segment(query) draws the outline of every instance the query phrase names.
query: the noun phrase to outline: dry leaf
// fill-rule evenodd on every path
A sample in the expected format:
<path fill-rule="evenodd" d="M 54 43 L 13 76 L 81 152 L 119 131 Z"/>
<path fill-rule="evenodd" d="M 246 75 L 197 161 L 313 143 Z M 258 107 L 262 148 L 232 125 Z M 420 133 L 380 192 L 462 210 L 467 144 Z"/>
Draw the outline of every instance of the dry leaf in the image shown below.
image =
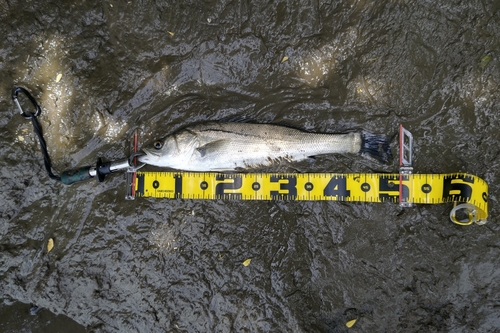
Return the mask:
<path fill-rule="evenodd" d="M 489 55 L 485 55 L 487 56 L 483 56 L 480 61 L 480 67 L 483 68 L 487 66 L 490 62 L 492 59 L 493 58 Z"/>
<path fill-rule="evenodd" d="M 23 136 L 19 135 L 18 137 L 18 141 L 23 142 L 25 140 Z"/>
<path fill-rule="evenodd" d="M 174 36 L 174 33 L 170 31 L 166 31 L 172 36 Z"/>
<path fill-rule="evenodd" d="M 357 319 L 353 319 L 353 320 L 348 321 L 346 324 L 347 327 L 349 328 L 354 327 L 352 326 L 356 323 Z"/>
<path fill-rule="evenodd" d="M 47 252 L 49 252 L 53 249 L 54 245 L 54 240 L 51 238 L 50 237 L 47 243 Z"/>
<path fill-rule="evenodd" d="M 284 56 L 281 61 L 281 63 L 285 62 L 290 58 L 288 56 Z"/>
<path fill-rule="evenodd" d="M 248 265 L 250 264 L 252 259 L 250 258 L 248 259 L 247 259 L 242 263 L 244 267 L 245 266 L 246 268 L 246 266 L 250 266 Z"/>
<path fill-rule="evenodd" d="M 60 81 L 62 77 L 62 75 L 63 74 L 59 73 L 56 78 L 56 83 Z"/>

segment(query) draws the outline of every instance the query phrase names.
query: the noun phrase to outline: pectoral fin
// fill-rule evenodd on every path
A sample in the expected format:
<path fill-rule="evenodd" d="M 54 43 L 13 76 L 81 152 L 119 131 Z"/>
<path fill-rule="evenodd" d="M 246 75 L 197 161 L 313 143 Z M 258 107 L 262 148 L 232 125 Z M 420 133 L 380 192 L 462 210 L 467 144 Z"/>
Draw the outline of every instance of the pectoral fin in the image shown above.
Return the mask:
<path fill-rule="evenodd" d="M 197 148 L 195 149 L 200 153 L 201 157 L 205 157 L 205 156 L 219 152 L 224 149 L 226 149 L 230 142 L 231 141 L 226 139 L 223 139 L 214 141 Z"/>

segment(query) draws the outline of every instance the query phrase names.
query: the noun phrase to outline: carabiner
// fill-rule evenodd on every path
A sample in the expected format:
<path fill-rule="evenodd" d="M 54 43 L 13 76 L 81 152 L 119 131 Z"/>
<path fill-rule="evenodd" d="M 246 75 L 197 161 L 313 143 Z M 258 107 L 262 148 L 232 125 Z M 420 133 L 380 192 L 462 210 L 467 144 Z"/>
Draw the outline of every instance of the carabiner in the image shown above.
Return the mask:
<path fill-rule="evenodd" d="M 38 117 L 41 113 L 41 109 L 35 99 L 25 88 L 21 87 L 15 87 L 13 90 L 12 94 L 12 98 L 13 100 L 16 104 L 22 116 L 27 119 L 30 119 L 34 117 Z M 30 114 L 26 114 L 26 113 L 21 106 L 18 100 L 18 96 L 19 92 L 25 93 L 23 94 L 26 95 L 33 105 L 35 107 L 36 111 L 35 113 L 31 112 Z"/>

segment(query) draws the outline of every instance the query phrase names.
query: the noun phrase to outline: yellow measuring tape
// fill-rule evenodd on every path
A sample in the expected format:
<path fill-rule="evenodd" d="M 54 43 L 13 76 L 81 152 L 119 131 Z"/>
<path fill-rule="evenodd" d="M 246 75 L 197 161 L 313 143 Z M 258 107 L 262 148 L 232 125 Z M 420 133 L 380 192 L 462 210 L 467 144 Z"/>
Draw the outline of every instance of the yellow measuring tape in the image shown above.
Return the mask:
<path fill-rule="evenodd" d="M 445 174 L 377 174 L 355 173 L 351 174 L 321 173 L 288 174 L 258 173 L 168 172 L 137 172 L 135 187 L 135 196 L 142 197 L 196 199 L 211 200 L 215 199 L 232 200 L 321 200 L 355 202 L 398 202 L 406 205 L 417 204 L 437 204 L 450 202 L 459 203 L 450 214 L 451 220 L 457 224 L 468 225 L 474 222 L 481 224 L 486 223 L 487 215 L 488 184 L 477 176 L 463 173 Z M 461 218 L 458 211 L 465 210 Z"/>

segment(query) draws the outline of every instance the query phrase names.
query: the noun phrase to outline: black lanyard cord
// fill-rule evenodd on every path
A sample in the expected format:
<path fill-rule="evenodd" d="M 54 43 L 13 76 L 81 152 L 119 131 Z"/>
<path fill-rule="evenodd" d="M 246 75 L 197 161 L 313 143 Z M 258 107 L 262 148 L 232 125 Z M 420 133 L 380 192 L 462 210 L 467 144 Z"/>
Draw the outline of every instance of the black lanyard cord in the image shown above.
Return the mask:
<path fill-rule="evenodd" d="M 17 105 L 20 111 L 22 116 L 27 119 L 31 119 L 34 130 L 39 140 L 42 152 L 44 159 L 44 164 L 50 178 L 56 180 L 61 180 L 61 178 L 52 172 L 52 167 L 50 158 L 47 149 L 47 145 L 45 140 L 44 140 L 42 128 L 37 118 L 41 113 L 41 109 L 35 100 L 27 90 L 21 87 L 15 87 L 12 96 L 13 100 Z M 28 114 L 23 110 L 18 100 L 18 96 L 19 92 L 24 93 L 32 103 L 37 112 Z"/>
<path fill-rule="evenodd" d="M 43 135 L 42 129 L 40 124 L 35 116 L 32 116 L 31 118 L 34 129 L 35 134 L 38 136 L 42 152 L 44 159 L 44 164 L 50 178 L 56 180 L 61 180 L 61 178 L 53 173 L 52 171 L 52 167 L 50 158 L 47 150 L 47 146 L 45 141 Z"/>

